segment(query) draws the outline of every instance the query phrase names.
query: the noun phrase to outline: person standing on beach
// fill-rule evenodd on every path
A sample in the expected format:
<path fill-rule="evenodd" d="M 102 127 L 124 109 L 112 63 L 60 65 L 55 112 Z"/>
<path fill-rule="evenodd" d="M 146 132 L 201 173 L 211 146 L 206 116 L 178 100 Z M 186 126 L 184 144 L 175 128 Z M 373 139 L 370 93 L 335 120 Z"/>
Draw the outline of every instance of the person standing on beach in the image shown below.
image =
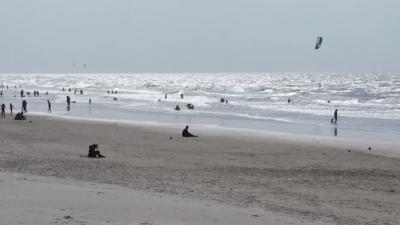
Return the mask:
<path fill-rule="evenodd" d="M 335 109 L 334 114 L 334 121 L 335 125 L 337 122 L 338 112 L 337 111 L 339 110 Z"/>
<path fill-rule="evenodd" d="M 13 106 L 10 102 L 10 115 L 13 115 Z"/>
<path fill-rule="evenodd" d="M 67 111 L 71 110 L 70 109 L 70 105 L 71 99 L 70 101 L 70 96 L 68 96 L 66 97 L 67 105 Z"/>
<path fill-rule="evenodd" d="M 51 103 L 48 99 L 47 101 L 48 105 L 48 112 L 52 112 L 51 107 Z"/>
<path fill-rule="evenodd" d="M 24 96 L 24 90 L 21 90 L 20 93 L 21 98 L 25 97 Z"/>
<path fill-rule="evenodd" d="M 1 105 L 1 117 L 4 118 L 5 118 L 5 107 L 6 107 L 4 103 Z"/>
<path fill-rule="evenodd" d="M 22 110 L 25 112 L 27 112 L 27 102 L 28 101 L 24 100 L 22 102 Z"/>
<path fill-rule="evenodd" d="M 93 103 L 92 102 L 90 97 L 89 100 L 89 104 Z"/>

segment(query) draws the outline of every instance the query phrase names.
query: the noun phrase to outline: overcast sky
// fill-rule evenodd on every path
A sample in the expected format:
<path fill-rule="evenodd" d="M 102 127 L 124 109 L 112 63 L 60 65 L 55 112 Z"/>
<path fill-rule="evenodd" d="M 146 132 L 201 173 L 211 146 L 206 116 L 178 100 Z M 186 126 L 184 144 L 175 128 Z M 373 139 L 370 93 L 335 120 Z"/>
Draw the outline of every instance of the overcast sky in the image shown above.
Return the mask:
<path fill-rule="evenodd" d="M 333 1 L 319 0 L 0 0 L 0 73 L 113 72 L 258 72 L 288 71 L 295 72 L 317 71 L 338 72 L 348 71 L 371 72 L 400 71 L 400 0 L 337 0 Z M 325 38 L 320 50 L 314 50 L 315 38 L 320 35 Z M 84 69 L 82 63 L 87 65 Z"/>

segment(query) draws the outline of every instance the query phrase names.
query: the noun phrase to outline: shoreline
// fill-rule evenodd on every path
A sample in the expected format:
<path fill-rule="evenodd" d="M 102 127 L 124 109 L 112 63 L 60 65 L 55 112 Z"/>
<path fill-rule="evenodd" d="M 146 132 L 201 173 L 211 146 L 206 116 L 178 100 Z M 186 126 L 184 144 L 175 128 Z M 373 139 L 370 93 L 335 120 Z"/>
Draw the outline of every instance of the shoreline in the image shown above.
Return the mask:
<path fill-rule="evenodd" d="M 321 147 L 325 147 L 336 148 L 344 150 L 353 150 L 370 154 L 384 155 L 384 156 L 400 158 L 400 142 L 389 142 L 373 140 L 354 139 L 337 137 L 331 137 L 316 135 L 297 134 L 264 130 L 241 128 L 226 127 L 212 124 L 195 124 L 191 123 L 190 127 L 200 134 L 214 135 L 223 137 L 224 136 L 235 138 L 244 138 L 248 140 L 258 140 L 271 139 L 278 140 L 282 142 L 289 142 L 293 144 L 305 144 L 318 145 Z M 142 127 L 161 128 L 160 131 L 170 128 L 176 129 L 178 136 L 186 124 L 187 123 L 166 123 L 151 121 L 144 121 L 109 119 L 78 117 L 56 114 L 36 113 L 32 113 L 31 116 L 36 117 L 41 117 L 56 120 L 89 123 L 93 123 L 116 124 L 120 126 Z M 170 133 L 170 135 L 176 135 L 176 133 Z M 367 149 L 371 146 L 371 150 Z"/>
<path fill-rule="evenodd" d="M 33 176 L 47 176 L 102 185 L 115 185 L 134 190 L 177 196 L 184 199 L 195 199 L 208 202 L 220 203 L 244 209 L 259 208 L 268 213 L 287 216 L 308 224 L 314 223 L 355 224 L 382 223 L 397 224 L 400 218 L 393 215 L 400 215 L 400 171 L 399 167 L 400 159 L 354 151 L 348 152 L 345 148 L 333 147 L 315 142 L 288 141 L 277 137 L 254 136 L 250 131 L 245 133 L 232 130 L 193 127 L 189 130 L 201 138 L 182 138 L 180 134 L 182 127 L 160 126 L 156 124 L 151 126 L 119 124 L 113 122 L 103 123 L 96 121 L 88 122 L 29 116 L 27 121 L 15 121 L 10 117 L 0 120 L 0 171 L 7 173 L 29 174 Z M 87 154 L 87 146 L 94 143 L 99 144 L 101 153 L 107 156 L 103 159 L 91 159 L 79 156 Z"/>

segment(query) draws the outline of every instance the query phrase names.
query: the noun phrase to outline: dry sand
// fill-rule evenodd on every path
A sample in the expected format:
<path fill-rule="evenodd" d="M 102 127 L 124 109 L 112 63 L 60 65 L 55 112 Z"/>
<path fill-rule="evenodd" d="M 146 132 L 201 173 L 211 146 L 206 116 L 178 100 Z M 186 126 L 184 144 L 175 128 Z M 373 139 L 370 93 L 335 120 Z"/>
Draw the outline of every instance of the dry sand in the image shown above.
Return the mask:
<path fill-rule="evenodd" d="M 193 215 L 189 214 L 169 214 L 165 217 L 150 213 L 148 217 L 139 217 L 132 224 L 151 222 L 155 224 L 233 224 L 230 215 L 237 213 L 242 220 L 232 220 L 240 224 L 400 224 L 400 159 L 354 151 L 349 152 L 343 147 L 336 148 L 314 143 L 289 142 L 282 139 L 254 137 L 238 132 L 224 136 L 224 131 L 197 130 L 192 126 L 191 131 L 202 137 L 185 139 L 180 137 L 181 128 L 174 126 L 163 126 L 125 125 L 114 123 L 71 121 L 41 117 L 29 117 L 27 121 L 14 121 L 10 118 L 0 119 L 0 167 L 2 175 L 0 202 L 1 212 L 6 207 L 4 201 L 16 187 L 28 185 L 44 191 L 55 186 L 70 199 L 87 199 L 94 204 L 72 207 L 79 209 L 80 213 L 67 212 L 63 214 L 48 211 L 66 209 L 61 202 L 43 203 L 47 200 L 35 199 L 45 205 L 42 215 L 53 216 L 71 215 L 74 219 L 71 224 L 82 222 L 102 224 L 106 218 L 112 218 L 115 224 L 124 224 L 125 219 L 118 220 L 118 208 L 128 207 L 144 191 L 148 201 L 139 211 L 157 206 L 162 211 L 169 207 L 158 206 L 158 202 L 150 196 L 161 194 L 166 202 L 179 197 L 179 202 L 171 203 L 171 207 L 187 208 L 180 202 L 190 198 Z M 87 145 L 98 143 L 102 152 L 108 158 L 100 159 L 90 159 L 79 155 L 87 155 Z M 89 214 L 93 209 L 95 215 L 103 210 L 100 206 L 109 202 L 113 209 L 95 221 Z M 109 197 L 102 200 L 90 195 L 91 191 L 101 190 L 110 189 Z M 58 178 L 50 185 L 43 181 L 32 181 L 33 176 L 52 176 Z M 211 208 L 205 214 L 205 220 L 198 220 L 204 201 Z M 16 196 L 7 203 L 16 204 L 16 211 L 26 209 Z M 29 174 L 28 180 L 14 179 L 10 173 Z M 211 209 L 222 209 L 224 213 L 213 215 Z M 78 187 L 88 194 L 75 194 Z M 33 221 L 18 221 L 24 224 L 34 224 Z M 29 196 L 29 188 L 20 191 Z M 252 216 L 256 209 L 262 210 L 256 216 Z M 115 190 L 106 185 L 118 185 Z M 81 184 L 87 181 L 98 185 Z M 120 218 L 131 218 L 128 213 Z M 45 195 L 46 191 L 31 197 Z M 131 201 L 126 200 L 125 195 L 131 196 Z M 60 179 L 72 182 L 62 183 Z M 50 191 L 50 196 L 58 196 Z M 132 208 L 139 207 L 133 203 Z M 66 201 L 66 205 L 74 203 Z M 183 218 L 185 222 L 178 223 Z"/>

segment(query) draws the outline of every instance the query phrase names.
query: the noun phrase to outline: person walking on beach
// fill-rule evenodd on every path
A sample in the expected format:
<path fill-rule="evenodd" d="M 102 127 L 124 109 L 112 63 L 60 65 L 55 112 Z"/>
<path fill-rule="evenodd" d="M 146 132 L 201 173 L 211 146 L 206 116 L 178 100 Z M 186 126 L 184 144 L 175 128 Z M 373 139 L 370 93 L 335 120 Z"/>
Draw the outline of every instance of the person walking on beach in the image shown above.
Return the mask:
<path fill-rule="evenodd" d="M 51 107 L 51 103 L 48 99 L 47 101 L 48 105 L 48 112 L 52 112 Z"/>
<path fill-rule="evenodd" d="M 197 136 L 192 134 L 188 131 L 189 127 L 188 124 L 182 132 L 182 136 L 185 137 L 199 137 Z"/>
<path fill-rule="evenodd" d="M 13 115 L 13 106 L 10 102 L 10 115 Z"/>
<path fill-rule="evenodd" d="M 28 101 L 24 100 L 22 102 L 22 110 L 23 112 L 27 112 L 27 102 Z"/>
<path fill-rule="evenodd" d="M 6 107 L 4 103 L 1 105 L 1 117 L 4 118 L 5 118 L 5 107 Z"/>

